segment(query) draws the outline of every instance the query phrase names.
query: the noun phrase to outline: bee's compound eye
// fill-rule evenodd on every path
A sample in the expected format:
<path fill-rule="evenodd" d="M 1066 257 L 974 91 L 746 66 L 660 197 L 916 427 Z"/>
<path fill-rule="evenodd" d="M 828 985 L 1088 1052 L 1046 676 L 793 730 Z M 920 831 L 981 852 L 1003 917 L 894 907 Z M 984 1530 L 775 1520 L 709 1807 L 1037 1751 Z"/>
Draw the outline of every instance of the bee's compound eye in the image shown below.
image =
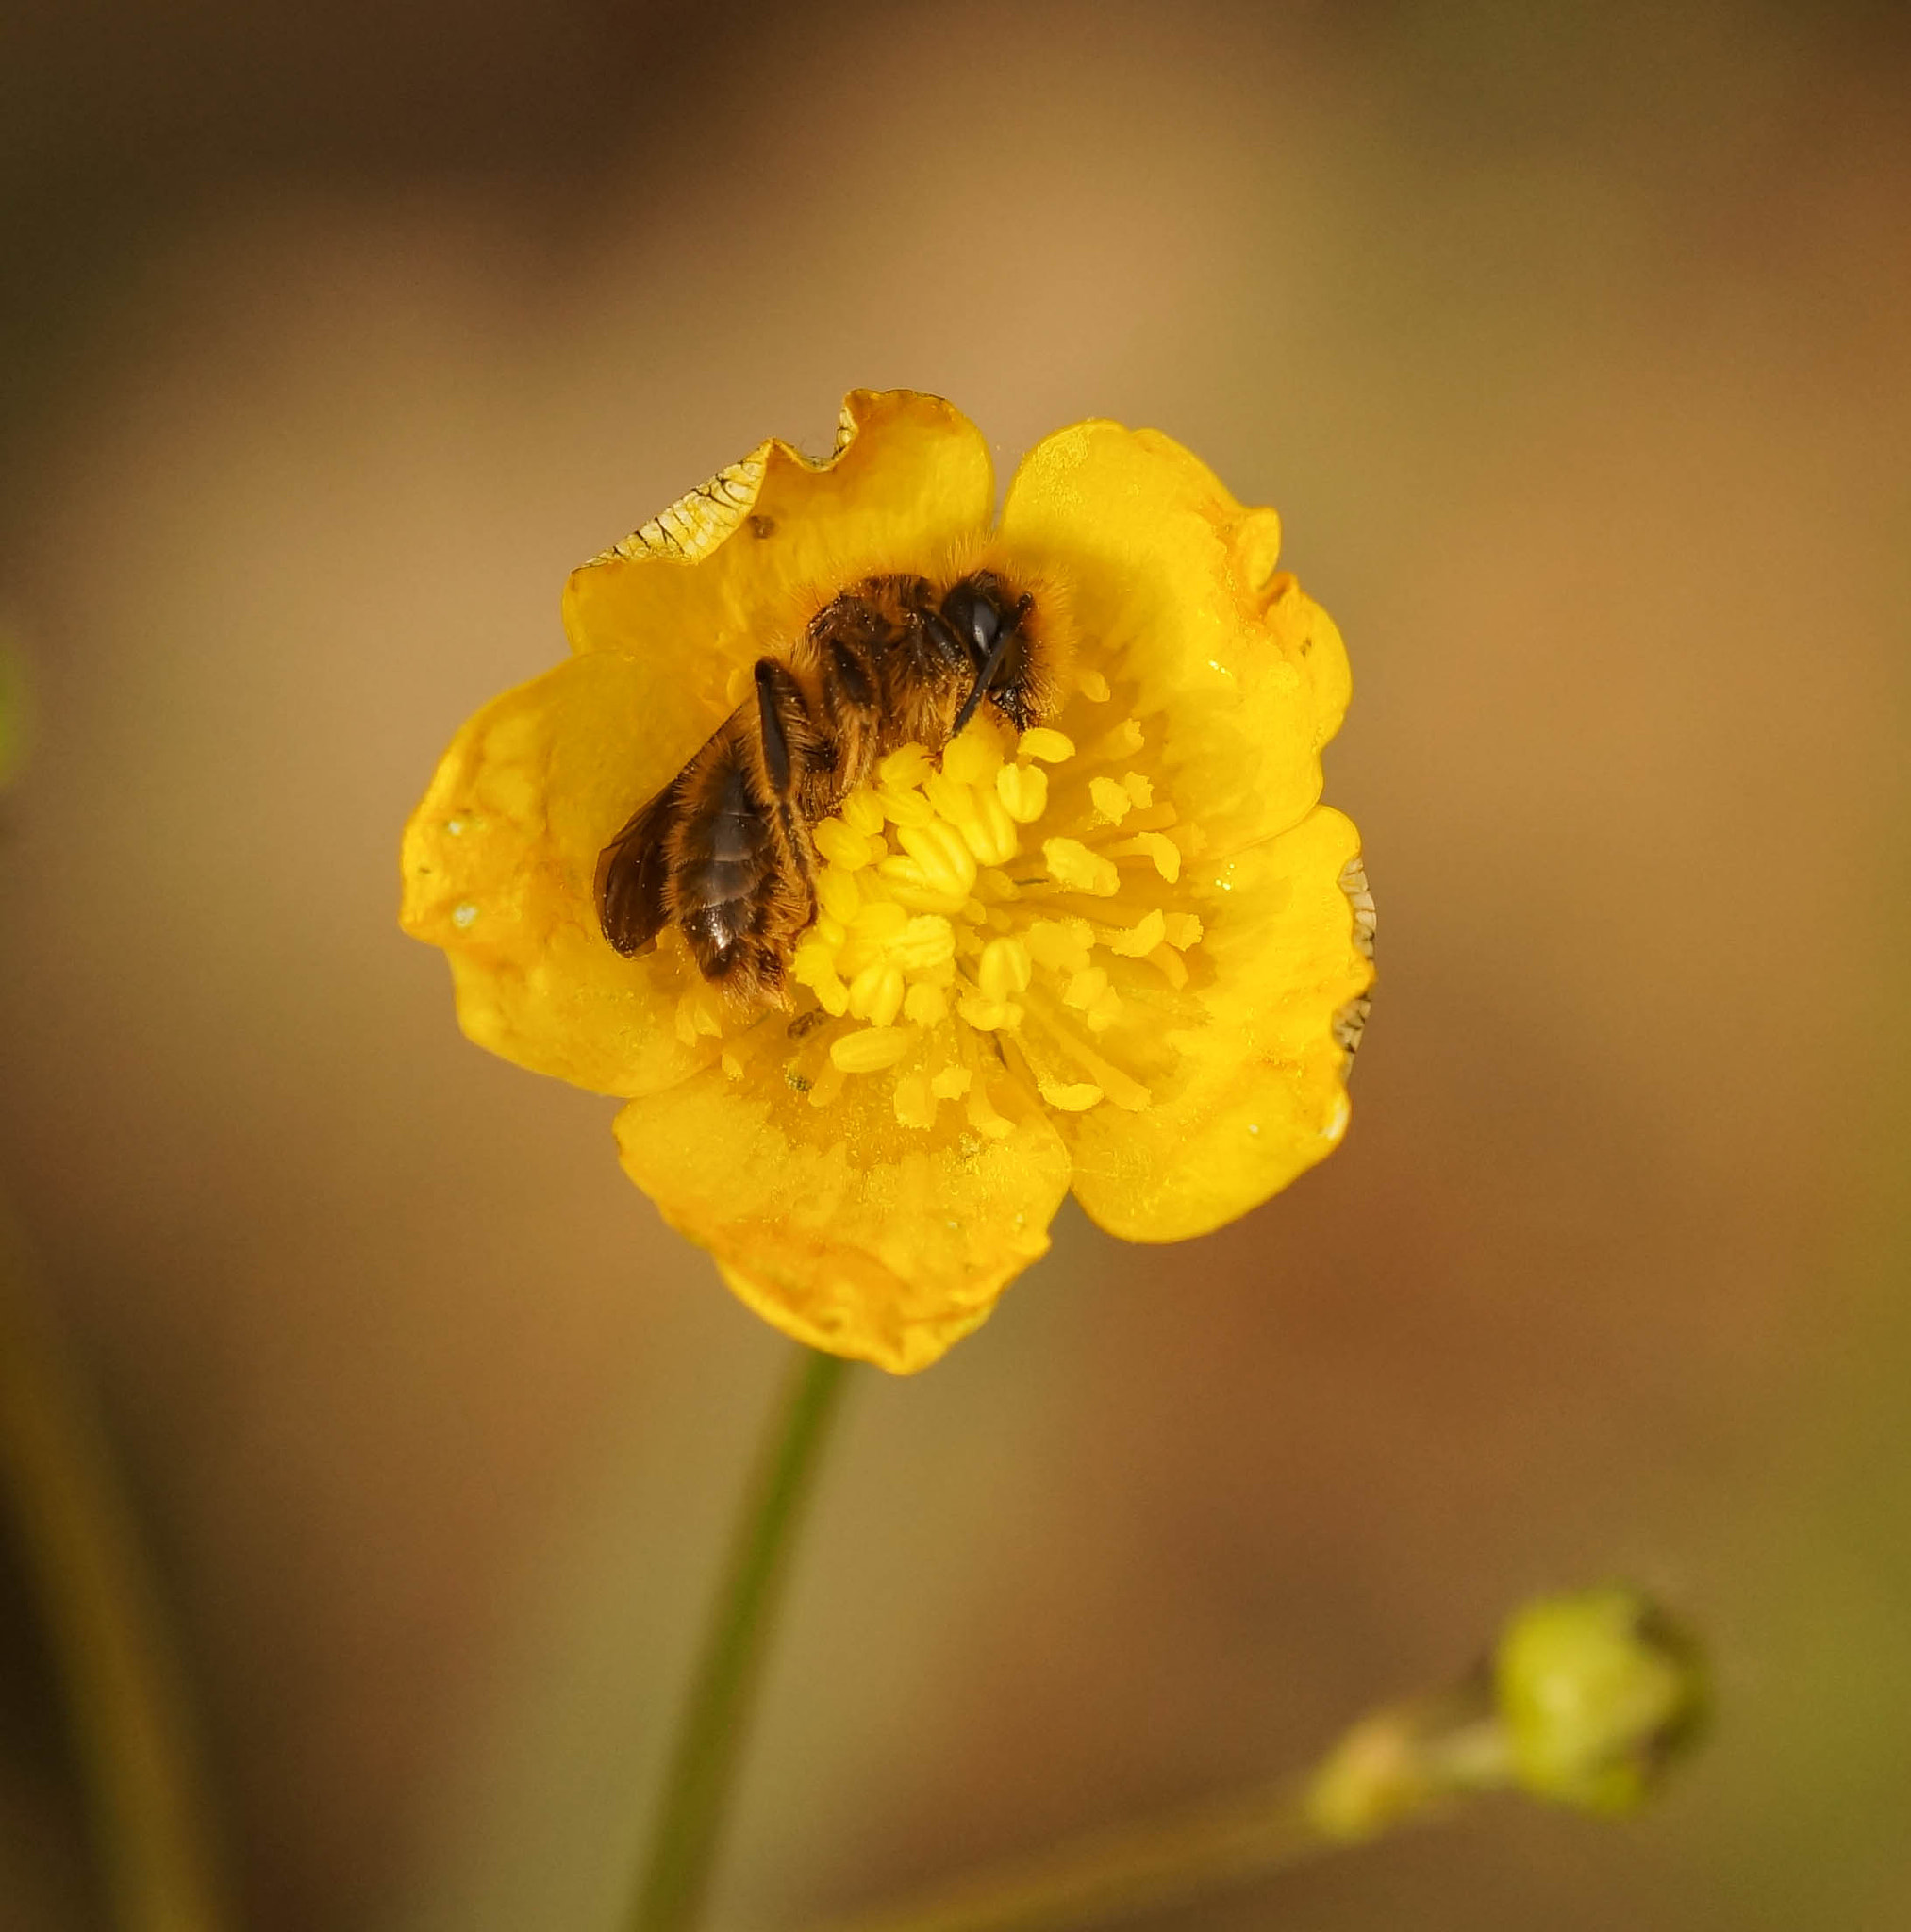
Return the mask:
<path fill-rule="evenodd" d="M 1004 615 L 986 584 L 967 579 L 954 587 L 943 602 L 942 615 L 958 635 L 979 671 L 993 650 L 1002 627 Z"/>
<path fill-rule="evenodd" d="M 969 619 L 969 631 L 979 656 L 986 658 L 992 651 L 1001 629 L 1002 612 L 992 600 L 978 594 L 972 603 Z"/>

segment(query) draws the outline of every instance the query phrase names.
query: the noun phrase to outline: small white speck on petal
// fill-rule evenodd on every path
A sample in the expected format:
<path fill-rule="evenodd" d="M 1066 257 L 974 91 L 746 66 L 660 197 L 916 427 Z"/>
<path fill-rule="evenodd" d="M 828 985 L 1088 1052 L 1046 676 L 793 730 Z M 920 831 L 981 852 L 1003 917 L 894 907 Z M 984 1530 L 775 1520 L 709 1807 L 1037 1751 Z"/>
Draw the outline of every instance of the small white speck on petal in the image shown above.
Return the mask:
<path fill-rule="evenodd" d="M 444 828 L 447 834 L 453 837 L 460 837 L 467 828 L 467 821 L 462 816 L 455 816 L 445 822 Z"/>
<path fill-rule="evenodd" d="M 466 901 L 459 904 L 455 908 L 451 915 L 454 925 L 461 930 L 469 927 L 477 917 L 478 908 L 474 902 Z"/>

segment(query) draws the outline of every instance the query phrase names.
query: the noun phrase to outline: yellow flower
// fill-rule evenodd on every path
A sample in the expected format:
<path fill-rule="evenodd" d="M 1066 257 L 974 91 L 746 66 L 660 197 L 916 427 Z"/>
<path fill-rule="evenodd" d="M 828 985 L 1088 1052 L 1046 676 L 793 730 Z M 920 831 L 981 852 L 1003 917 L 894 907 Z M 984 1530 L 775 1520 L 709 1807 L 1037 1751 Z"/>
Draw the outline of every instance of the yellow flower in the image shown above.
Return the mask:
<path fill-rule="evenodd" d="M 404 927 L 447 953 L 467 1036 L 520 1064 L 627 1101 L 615 1126 L 624 1167 L 675 1227 L 711 1251 L 730 1287 L 771 1322 L 811 1345 L 911 1373 L 981 1323 L 1008 1281 L 1047 1249 L 1050 1220 L 1071 1188 L 1099 1225 L 1130 1241 L 1173 1241 L 1212 1230 L 1257 1205 L 1333 1149 L 1347 1124 L 1345 1074 L 1365 1011 L 1373 926 L 1353 824 L 1319 803 L 1321 757 L 1350 695 L 1345 655 L 1334 624 L 1276 564 L 1280 525 L 1272 510 L 1242 508 L 1197 458 L 1163 435 L 1088 421 L 1048 437 L 1019 466 L 998 521 L 988 447 L 969 421 L 933 396 L 856 391 L 845 402 L 836 453 L 819 464 L 773 440 L 572 575 L 562 604 L 573 657 L 480 710 L 456 737 L 403 841 Z M 670 781 L 738 704 L 752 667 L 839 590 L 881 571 L 938 575 L 976 556 L 1053 589 L 1077 634 L 1065 705 L 1024 734 L 980 714 L 939 757 L 907 746 L 816 828 L 819 915 L 793 950 L 790 1004 L 739 1012 L 704 980 L 675 927 L 638 958 L 622 958 L 601 934 L 593 887 L 599 856 L 637 808 Z"/>

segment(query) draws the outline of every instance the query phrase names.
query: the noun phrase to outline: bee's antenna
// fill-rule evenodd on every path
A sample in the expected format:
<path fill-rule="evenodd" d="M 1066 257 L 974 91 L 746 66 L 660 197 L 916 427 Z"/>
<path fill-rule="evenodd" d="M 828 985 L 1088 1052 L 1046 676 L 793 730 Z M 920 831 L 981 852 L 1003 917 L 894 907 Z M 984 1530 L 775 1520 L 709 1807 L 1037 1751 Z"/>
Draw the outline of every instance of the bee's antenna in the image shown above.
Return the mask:
<path fill-rule="evenodd" d="M 956 716 L 949 734 L 952 740 L 958 735 L 972 718 L 987 692 L 991 680 L 1016 633 L 1016 624 L 1011 623 L 1000 628 L 977 674 L 975 683 Z"/>
<path fill-rule="evenodd" d="M 972 718 L 989 689 L 989 678 L 995 677 L 995 668 L 1003 658 L 1003 651 L 1008 650 L 1008 633 L 1005 629 L 982 663 L 982 671 L 976 672 L 976 686 L 962 701 L 962 709 L 956 713 L 956 721 L 949 728 L 949 736 L 954 739 Z"/>

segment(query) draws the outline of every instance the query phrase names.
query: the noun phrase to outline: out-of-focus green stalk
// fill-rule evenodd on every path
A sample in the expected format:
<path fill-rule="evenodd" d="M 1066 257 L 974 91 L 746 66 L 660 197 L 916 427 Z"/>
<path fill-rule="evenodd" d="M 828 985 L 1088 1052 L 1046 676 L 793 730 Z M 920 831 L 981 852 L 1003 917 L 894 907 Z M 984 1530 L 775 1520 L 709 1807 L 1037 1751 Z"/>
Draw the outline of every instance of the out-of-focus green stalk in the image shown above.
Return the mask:
<path fill-rule="evenodd" d="M 1637 1807 L 1693 1738 L 1704 1711 L 1703 1664 L 1691 1639 L 1637 1592 L 1614 1585 L 1527 1603 L 1507 1621 L 1490 1662 L 1447 1689 L 1376 1711 L 1352 1728 L 1310 1773 L 1170 1817 L 1091 1837 L 836 1924 L 830 1932 L 1060 1932 L 1174 1906 L 1439 1814 L 1459 1799 L 1503 1790 L 1609 1816 Z"/>
<path fill-rule="evenodd" d="M 632 1920 L 633 1932 L 682 1932 L 695 1923 L 706 1894 L 723 1826 L 737 1759 L 806 1497 L 841 1393 L 847 1363 L 839 1357 L 804 1348 L 794 1366 L 741 1508 L 726 1573 L 718 1592 L 668 1774 L 662 1804 Z"/>
<path fill-rule="evenodd" d="M 0 1212 L 0 1482 L 63 1687 L 72 1735 L 106 1872 L 113 1923 L 125 1932 L 218 1932 L 228 1924 L 217 1877 L 213 1832 L 177 1664 L 101 1427 L 28 1274 L 22 1242 L 10 1221 Z"/>

